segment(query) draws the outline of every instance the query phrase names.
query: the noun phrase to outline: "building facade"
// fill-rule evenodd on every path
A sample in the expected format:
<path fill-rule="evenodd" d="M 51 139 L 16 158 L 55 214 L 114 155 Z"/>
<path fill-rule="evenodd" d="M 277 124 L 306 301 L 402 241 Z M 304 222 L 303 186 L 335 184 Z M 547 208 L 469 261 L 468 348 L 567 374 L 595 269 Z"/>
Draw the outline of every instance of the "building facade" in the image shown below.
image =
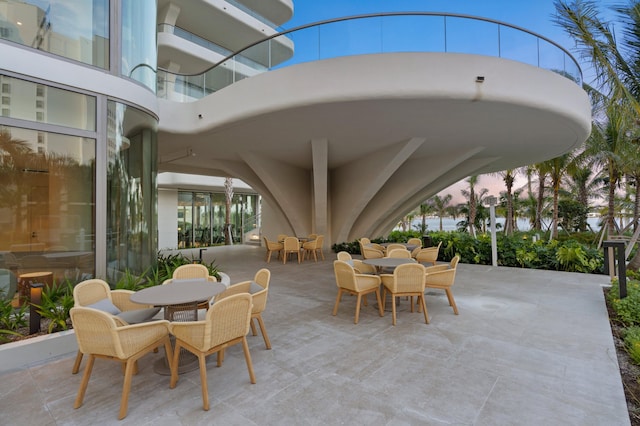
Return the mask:
<path fill-rule="evenodd" d="M 294 14 L 292 0 L 0 0 L 0 267 L 18 274 L 28 271 L 53 271 L 57 279 L 79 280 L 90 275 L 115 279 L 126 270 L 141 272 L 154 262 L 158 248 L 205 245 L 219 237 L 221 178 L 230 177 L 236 181 L 238 241 L 286 233 L 297 235 L 324 234 L 327 244 L 365 236 L 376 237 L 391 229 L 400 217 L 433 194 L 468 175 L 510 168 L 554 157 L 581 144 L 590 133 L 590 100 L 580 86 L 580 69 L 570 54 L 550 41 L 507 24 L 478 19 L 472 22 L 479 37 L 459 37 L 469 26 L 468 17 L 426 13 L 386 14 L 326 22 L 290 31 L 277 30 Z M 521 45 L 513 45 L 514 33 L 528 37 Z"/>

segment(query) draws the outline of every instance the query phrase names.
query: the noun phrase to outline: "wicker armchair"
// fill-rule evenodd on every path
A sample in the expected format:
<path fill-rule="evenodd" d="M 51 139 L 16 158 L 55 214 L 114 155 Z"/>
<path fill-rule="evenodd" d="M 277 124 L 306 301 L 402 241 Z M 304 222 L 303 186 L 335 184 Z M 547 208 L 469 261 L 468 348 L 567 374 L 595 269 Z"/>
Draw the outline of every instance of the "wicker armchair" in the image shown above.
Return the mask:
<path fill-rule="evenodd" d="M 266 238 L 268 237 L 263 237 L 265 245 L 266 251 L 267 249 L 266 258 L 266 262 L 270 264 L 270 259 L 273 252 L 277 252 L 278 254 L 278 260 L 282 255 L 282 251 L 284 248 L 284 244 L 276 241 L 270 241 Z"/>
<path fill-rule="evenodd" d="M 336 316 L 343 292 L 357 296 L 354 323 L 357 324 L 359 320 L 360 306 L 362 297 L 370 293 L 375 293 L 377 300 L 380 317 L 384 316 L 380 295 L 380 279 L 378 275 L 357 274 L 354 269 L 349 263 L 337 259 L 334 263 L 334 270 L 338 292 L 332 315 Z"/>
<path fill-rule="evenodd" d="M 438 246 L 426 248 L 419 250 L 415 257 L 418 263 L 430 263 L 434 266 L 436 265 L 439 253 L 439 250 L 443 242 L 439 242 Z"/>
<path fill-rule="evenodd" d="M 290 254 L 294 254 L 297 253 L 298 263 L 300 263 L 301 259 L 302 253 L 299 240 L 297 237 L 286 237 L 284 241 L 283 256 L 283 264 L 286 264 L 287 258 Z"/>
<path fill-rule="evenodd" d="M 387 257 L 392 258 L 411 258 L 411 252 L 404 248 L 395 248 L 397 249 L 389 250 L 387 253 Z"/>
<path fill-rule="evenodd" d="M 337 260 L 344 261 L 352 266 L 357 274 L 377 274 L 377 270 L 373 265 L 369 265 L 364 263 L 359 259 L 353 259 L 349 253 L 345 251 L 337 252 Z"/>
<path fill-rule="evenodd" d="M 314 259 L 317 263 L 318 256 L 318 252 L 321 256 L 322 260 L 324 260 L 324 255 L 322 249 L 323 242 L 324 236 L 320 235 L 315 239 L 311 241 L 306 242 L 302 245 L 303 253 L 303 259 L 308 255 L 310 259 L 311 254 L 313 254 Z"/>
<path fill-rule="evenodd" d="M 411 245 L 415 245 L 419 247 L 422 247 L 422 240 L 419 238 L 414 238 L 416 237 L 408 239 L 407 244 Z"/>
<path fill-rule="evenodd" d="M 424 312 L 425 323 L 429 323 L 428 315 L 424 297 L 425 283 L 425 267 L 417 263 L 408 263 L 396 267 L 393 274 L 382 274 L 381 278 L 383 286 L 383 304 L 386 299 L 386 294 L 390 292 L 392 300 L 392 324 L 396 326 L 396 297 L 401 296 L 407 296 L 411 297 L 416 296 Z M 410 303 L 411 309 L 413 313 L 413 303 Z"/>
<path fill-rule="evenodd" d="M 172 279 L 166 280 L 161 284 L 169 284 L 176 280 L 205 279 L 212 282 L 217 282 L 217 279 L 213 276 L 209 275 L 209 270 L 205 265 L 199 264 L 186 264 L 180 266 L 175 269 L 172 275 Z M 195 310 L 189 307 L 184 307 L 176 305 L 169 306 L 164 309 L 170 309 L 169 316 L 171 320 L 176 315 L 182 315 L 188 320 L 191 316 L 193 320 L 197 319 L 197 309 L 208 309 L 211 301 L 201 301 Z"/>
<path fill-rule="evenodd" d="M 230 296 L 214 303 L 207 312 L 205 320 L 192 322 L 175 322 L 170 324 L 170 330 L 176 339 L 176 344 L 173 357 L 170 387 L 174 389 L 178 380 L 177 366 L 179 361 L 179 355 L 180 348 L 184 348 L 198 357 L 199 361 L 203 406 L 203 410 L 209 410 L 209 397 L 208 397 L 206 356 L 217 352 L 218 367 L 222 364 L 225 348 L 238 343 L 242 343 L 243 349 L 251 383 L 256 383 L 249 349 L 246 338 L 250 326 L 252 303 L 252 295 L 245 293 Z"/>
<path fill-rule="evenodd" d="M 79 283 L 73 288 L 74 307 L 93 307 L 108 312 L 113 315 L 118 325 L 127 325 L 130 323 L 139 323 L 151 320 L 161 309 L 148 305 L 142 305 L 130 301 L 130 297 L 133 291 L 125 290 L 112 290 L 106 282 L 100 279 L 90 279 Z M 83 356 L 82 351 L 78 350 L 76 358 L 72 370 L 72 374 L 77 374 L 80 368 Z M 121 314 L 126 311 L 129 314 Z"/>
<path fill-rule="evenodd" d="M 271 273 L 268 269 L 263 268 L 256 273 L 253 281 L 246 281 L 234 284 L 230 286 L 223 292 L 219 294 L 215 297 L 215 303 L 234 294 L 245 293 L 250 293 L 252 296 L 252 301 L 253 305 L 250 325 L 251 325 L 252 334 L 256 337 L 257 331 L 253 319 L 257 321 L 267 349 L 271 349 L 271 345 L 261 313 L 265 310 L 267 299 Z"/>
<path fill-rule="evenodd" d="M 458 310 L 451 289 L 454 283 L 457 267 L 460 257 L 456 255 L 451 261 L 449 265 L 441 265 L 425 268 L 425 287 L 428 288 L 444 289 L 450 305 L 453 309 L 455 315 L 458 315 Z"/>
<path fill-rule="evenodd" d="M 363 259 L 367 259 L 380 258 L 384 257 L 384 250 L 381 246 L 382 250 L 375 247 L 371 244 L 367 245 L 368 244 L 363 244 L 362 240 L 359 242 L 361 254 Z"/>
<path fill-rule="evenodd" d="M 80 351 L 84 354 L 88 355 L 88 359 L 74 406 L 77 410 L 82 404 L 96 357 L 117 361 L 124 364 L 124 378 L 119 415 L 118 419 L 123 419 L 127 414 L 129 396 L 133 374 L 137 372 L 137 360 L 160 346 L 164 345 L 167 355 L 171 357 L 172 351 L 169 335 L 169 321 L 163 320 L 131 325 L 120 325 L 112 314 L 95 309 L 86 307 L 75 307 L 70 310 L 70 315 Z"/>

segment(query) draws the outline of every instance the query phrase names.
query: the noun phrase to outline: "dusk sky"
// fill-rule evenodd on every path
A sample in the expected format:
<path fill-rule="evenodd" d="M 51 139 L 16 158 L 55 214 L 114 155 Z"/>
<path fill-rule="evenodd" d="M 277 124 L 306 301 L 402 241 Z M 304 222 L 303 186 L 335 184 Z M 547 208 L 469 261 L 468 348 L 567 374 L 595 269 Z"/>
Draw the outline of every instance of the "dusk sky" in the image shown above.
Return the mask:
<path fill-rule="evenodd" d="M 553 21 L 555 11 L 554 0 L 386 0 L 294 0 L 294 17 L 282 27 L 289 29 L 301 25 L 328 19 L 368 13 L 406 11 L 450 12 L 488 18 L 521 27 L 552 40 L 567 49 L 580 61 L 573 49 L 573 41 Z M 497 195 L 505 189 L 500 178 L 483 176 L 479 180 L 478 188 L 489 188 L 491 195 Z M 467 187 L 466 183 L 460 182 L 442 191 L 443 194 L 450 193 L 456 203 L 465 201 L 460 194 L 460 190 Z M 620 0 L 600 0 L 601 9 L 609 20 L 616 15 L 608 9 L 615 4 L 620 4 Z M 586 83 L 590 81 L 589 71 L 585 65 L 581 63 Z M 515 185 L 521 186 L 526 183 L 525 177 L 520 177 Z"/>

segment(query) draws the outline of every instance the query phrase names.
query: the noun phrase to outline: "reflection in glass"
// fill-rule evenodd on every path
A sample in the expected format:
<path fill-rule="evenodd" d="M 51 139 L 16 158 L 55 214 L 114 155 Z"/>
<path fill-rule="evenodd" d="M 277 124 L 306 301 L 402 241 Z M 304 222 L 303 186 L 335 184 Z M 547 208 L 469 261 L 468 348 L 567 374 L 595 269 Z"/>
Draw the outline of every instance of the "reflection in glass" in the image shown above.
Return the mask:
<path fill-rule="evenodd" d="M 5 126 L 0 127 L 0 210 L 0 268 L 10 270 L 17 275 L 34 272 L 52 272 L 54 281 L 60 282 L 66 279 L 77 281 L 94 275 L 95 224 L 94 220 L 95 200 L 94 194 L 95 178 L 95 140 L 84 138 Z"/>
<path fill-rule="evenodd" d="M 212 193 L 190 192 L 179 191 L 178 196 L 178 248 L 189 248 L 225 244 L 224 234 L 225 214 L 225 194 L 221 192 Z M 259 225 L 258 208 L 259 196 L 255 194 L 236 193 L 233 198 L 231 209 L 231 216 L 232 234 L 234 243 L 239 243 L 249 240 L 248 234 L 254 232 L 257 236 Z"/>
<path fill-rule="evenodd" d="M 150 89 L 155 93 L 156 89 L 156 73 L 157 59 L 156 36 L 156 24 L 155 19 L 148 19 L 156 16 L 156 0 L 121 0 L 122 20 L 121 33 L 122 59 L 121 74 L 140 82 Z"/>
<path fill-rule="evenodd" d="M 105 69 L 109 69 L 109 0 L 26 0 L 22 1 L 0 0 L 0 38 Z"/>
<path fill-rule="evenodd" d="M 107 132 L 107 267 L 109 278 L 117 282 L 125 271 L 140 274 L 154 264 L 157 252 L 157 172 L 156 168 L 157 146 L 156 134 L 157 120 L 144 112 L 120 103 L 109 101 L 107 108 L 108 123 Z"/>
<path fill-rule="evenodd" d="M 78 129 L 96 131 L 96 98 L 94 97 L 11 77 L 4 75 L 0 75 L 0 87 L 2 91 L 2 102 L 3 106 L 0 115 L 13 118 L 63 126 Z"/>

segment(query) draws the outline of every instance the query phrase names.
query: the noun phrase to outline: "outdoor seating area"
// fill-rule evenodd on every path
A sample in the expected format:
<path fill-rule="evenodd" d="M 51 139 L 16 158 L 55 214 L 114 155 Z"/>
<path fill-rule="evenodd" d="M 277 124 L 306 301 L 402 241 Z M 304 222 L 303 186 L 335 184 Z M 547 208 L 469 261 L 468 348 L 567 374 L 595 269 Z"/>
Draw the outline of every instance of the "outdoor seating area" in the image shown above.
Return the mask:
<path fill-rule="evenodd" d="M 266 250 L 266 262 L 270 263 L 271 255 L 276 251 L 278 255 L 277 258 L 282 260 L 285 265 L 287 260 L 296 259 L 299 264 L 306 259 L 311 260 L 311 256 L 316 263 L 318 259 L 325 260 L 323 246 L 325 236 L 311 233 L 308 237 L 301 237 L 289 236 L 285 234 L 278 234 L 277 241 L 270 241 L 267 237 L 263 237 L 264 241 L 264 246 Z"/>
<path fill-rule="evenodd" d="M 78 348 L 69 348 L 68 354 L 1 374 L 0 411 L 15 424 L 147 424 L 161 418 L 163 423 L 192 424 L 338 424 L 350 420 L 373 425 L 410 424 L 538 425 L 543 424 L 630 424 L 602 292 L 607 276 L 462 264 L 455 265 L 455 300 L 461 315 L 455 315 L 443 289 L 425 288 L 429 325 L 424 324 L 423 314 L 402 299 L 398 307 L 396 327 L 387 313 L 382 318 L 373 298 L 360 311 L 357 326 L 354 322 L 355 296 L 344 295 L 336 316 L 331 315 L 336 300 L 335 253 L 326 253 L 326 261 L 306 262 L 304 270 L 277 261 L 269 264 L 268 305 L 261 315 L 267 325 L 272 349 L 265 350 L 265 339 L 245 333 L 256 384 L 252 383 L 242 344 L 226 346 L 220 368 L 216 357 L 207 357 L 204 382 L 198 369 L 180 374 L 175 389 L 170 388 L 170 377 L 154 373 L 153 360 L 162 358 L 165 352 L 149 353 L 138 363 L 138 374 L 133 376 L 126 420 L 118 421 L 124 379 L 122 370 L 109 362 L 96 362 L 80 409 L 72 408 L 82 381 L 80 375 L 70 374 Z M 207 261 L 215 259 L 235 284 L 262 280 L 255 274 L 265 266 L 265 248 L 239 245 L 213 248 L 204 253 Z M 203 381 L 206 385 L 210 411 L 203 410 Z"/>

